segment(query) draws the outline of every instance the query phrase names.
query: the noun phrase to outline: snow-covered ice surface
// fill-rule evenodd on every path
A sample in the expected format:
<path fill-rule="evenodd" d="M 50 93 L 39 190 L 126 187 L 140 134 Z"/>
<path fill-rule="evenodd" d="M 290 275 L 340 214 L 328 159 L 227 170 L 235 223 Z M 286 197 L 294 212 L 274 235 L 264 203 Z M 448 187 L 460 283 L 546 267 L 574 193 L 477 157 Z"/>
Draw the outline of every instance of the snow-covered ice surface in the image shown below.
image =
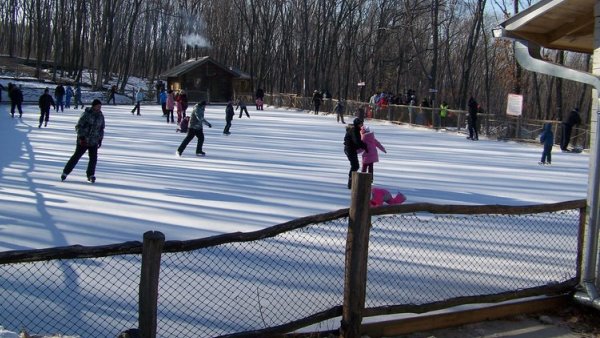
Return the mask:
<path fill-rule="evenodd" d="M 3 146 L 0 161 L 0 250 L 16 250 L 73 245 L 101 245 L 141 239 L 144 232 L 154 229 L 163 232 L 168 240 L 184 240 L 238 231 L 253 231 L 301 217 L 348 207 L 351 198 L 346 183 L 349 164 L 343 152 L 344 126 L 335 122 L 335 115 L 317 116 L 298 111 L 269 107 L 263 111 L 255 111 L 250 107 L 251 118 L 234 118 L 231 136 L 223 136 L 224 106 L 207 106 L 206 117 L 213 125 L 213 129 L 205 128 L 205 157 L 195 157 L 196 139 L 191 142 L 180 159 L 174 154 L 184 135 L 176 132 L 176 124 L 167 124 L 158 105 L 142 106 L 142 116 L 132 116 L 130 105 L 103 105 L 106 122 L 105 139 L 99 153 L 95 185 L 86 181 L 87 154 L 64 183 L 60 181 L 61 170 L 75 148 L 74 126 L 82 110 L 69 109 L 62 113 L 51 112 L 49 127 L 37 129 L 38 110 L 36 106 L 25 104 L 23 120 L 9 118 L 8 105 L 0 105 L 0 140 Z M 530 145 L 482 139 L 477 142 L 469 141 L 461 134 L 401 126 L 379 121 L 367 121 L 389 153 L 380 153 L 380 162 L 375 164 L 374 184 L 407 195 L 407 203 L 426 202 L 445 204 L 495 204 L 518 205 L 556 202 L 586 198 L 589 155 L 553 152 L 553 166 L 538 166 L 542 147 Z"/>

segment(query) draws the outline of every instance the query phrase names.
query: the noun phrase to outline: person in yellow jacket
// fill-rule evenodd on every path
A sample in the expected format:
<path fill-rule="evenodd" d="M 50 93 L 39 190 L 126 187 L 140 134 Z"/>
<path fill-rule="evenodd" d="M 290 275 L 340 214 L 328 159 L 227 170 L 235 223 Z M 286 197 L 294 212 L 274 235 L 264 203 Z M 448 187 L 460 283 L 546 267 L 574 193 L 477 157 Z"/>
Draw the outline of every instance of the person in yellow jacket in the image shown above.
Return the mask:
<path fill-rule="evenodd" d="M 439 110 L 440 118 L 440 128 L 445 128 L 446 126 L 446 118 L 448 114 L 448 105 L 446 101 L 443 101 L 440 106 L 440 112 Z"/>

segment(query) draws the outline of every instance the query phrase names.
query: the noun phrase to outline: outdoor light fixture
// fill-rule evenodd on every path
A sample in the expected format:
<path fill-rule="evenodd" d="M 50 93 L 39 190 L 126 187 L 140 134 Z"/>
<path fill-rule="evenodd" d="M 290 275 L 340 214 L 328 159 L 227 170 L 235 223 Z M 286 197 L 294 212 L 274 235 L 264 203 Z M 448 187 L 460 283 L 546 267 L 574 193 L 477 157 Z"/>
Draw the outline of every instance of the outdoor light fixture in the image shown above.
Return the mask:
<path fill-rule="evenodd" d="M 492 29 L 492 33 L 494 38 L 500 38 L 504 37 L 504 33 L 505 31 L 503 27 L 499 26 L 496 26 L 498 27 Z"/>

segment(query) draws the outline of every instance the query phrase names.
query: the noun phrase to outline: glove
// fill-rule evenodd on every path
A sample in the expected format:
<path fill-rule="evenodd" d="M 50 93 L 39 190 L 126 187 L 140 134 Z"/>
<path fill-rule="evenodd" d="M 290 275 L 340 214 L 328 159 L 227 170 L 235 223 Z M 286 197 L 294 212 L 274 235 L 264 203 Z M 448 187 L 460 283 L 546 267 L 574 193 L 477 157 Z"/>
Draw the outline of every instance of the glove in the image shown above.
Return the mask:
<path fill-rule="evenodd" d="M 102 141 L 99 141 L 97 147 L 98 148 L 100 148 L 102 144 Z"/>
<path fill-rule="evenodd" d="M 210 124 L 207 126 L 210 128 L 212 128 L 212 125 Z"/>
<path fill-rule="evenodd" d="M 79 140 L 79 145 L 83 147 L 87 147 L 87 143 L 84 137 L 81 137 Z"/>

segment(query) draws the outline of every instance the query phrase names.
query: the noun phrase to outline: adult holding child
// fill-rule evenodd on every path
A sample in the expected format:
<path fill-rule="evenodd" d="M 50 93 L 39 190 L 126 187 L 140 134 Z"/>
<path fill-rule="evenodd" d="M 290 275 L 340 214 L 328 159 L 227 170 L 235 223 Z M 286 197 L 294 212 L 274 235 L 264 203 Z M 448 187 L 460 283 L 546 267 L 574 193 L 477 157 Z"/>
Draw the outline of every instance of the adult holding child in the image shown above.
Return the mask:
<path fill-rule="evenodd" d="M 358 170 L 360 165 L 358 158 L 358 150 L 362 149 L 368 153 L 367 145 L 361 140 L 361 136 L 360 131 L 363 124 L 363 119 L 359 118 L 355 118 L 352 124 L 346 126 L 346 133 L 344 137 L 344 151 L 350 163 L 350 169 L 348 175 L 348 181 L 347 186 L 350 190 L 352 186 L 352 173 Z"/>

